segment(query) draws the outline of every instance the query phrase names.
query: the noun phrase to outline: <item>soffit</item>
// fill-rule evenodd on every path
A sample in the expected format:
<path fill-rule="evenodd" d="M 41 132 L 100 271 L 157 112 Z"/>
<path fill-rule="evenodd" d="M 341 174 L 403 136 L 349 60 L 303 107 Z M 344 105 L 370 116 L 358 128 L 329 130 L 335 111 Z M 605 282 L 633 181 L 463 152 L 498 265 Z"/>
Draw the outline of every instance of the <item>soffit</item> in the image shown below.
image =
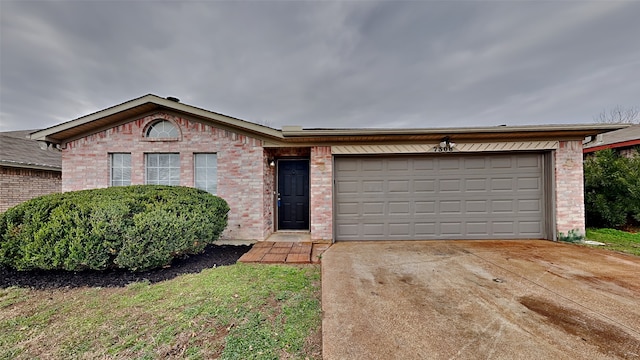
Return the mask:
<path fill-rule="evenodd" d="M 384 145 L 338 145 L 332 147 L 332 154 L 337 155 L 387 154 L 407 154 L 430 153 L 449 153 L 472 152 L 523 151 L 537 151 L 557 149 L 559 145 L 558 141 L 526 141 L 524 142 L 504 142 L 482 143 L 456 143 L 453 148 L 445 150 L 440 148 L 438 143 L 424 144 L 406 144 Z"/>

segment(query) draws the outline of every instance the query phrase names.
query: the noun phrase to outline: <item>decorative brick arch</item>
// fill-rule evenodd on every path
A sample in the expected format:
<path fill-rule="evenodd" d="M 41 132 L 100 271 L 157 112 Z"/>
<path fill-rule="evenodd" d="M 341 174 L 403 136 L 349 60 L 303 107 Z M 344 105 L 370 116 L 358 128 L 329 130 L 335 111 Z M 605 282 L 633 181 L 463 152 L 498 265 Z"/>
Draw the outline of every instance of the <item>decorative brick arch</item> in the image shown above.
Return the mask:
<path fill-rule="evenodd" d="M 181 141 L 183 137 L 182 129 L 178 122 L 173 116 L 164 114 L 156 114 L 145 118 L 145 122 L 142 127 L 141 138 L 147 141 Z M 167 122 L 171 124 L 176 130 L 178 134 L 177 137 L 162 137 L 156 138 L 148 137 L 148 133 L 150 129 L 161 122 Z"/>

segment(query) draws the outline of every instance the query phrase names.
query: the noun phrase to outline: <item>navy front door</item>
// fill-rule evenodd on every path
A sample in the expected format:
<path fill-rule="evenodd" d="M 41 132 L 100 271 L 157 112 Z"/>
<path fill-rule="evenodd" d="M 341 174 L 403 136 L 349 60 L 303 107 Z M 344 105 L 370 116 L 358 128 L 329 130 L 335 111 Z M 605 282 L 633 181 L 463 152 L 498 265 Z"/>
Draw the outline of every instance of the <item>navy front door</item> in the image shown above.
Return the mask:
<path fill-rule="evenodd" d="M 309 230 L 309 160 L 278 160 L 278 230 Z"/>

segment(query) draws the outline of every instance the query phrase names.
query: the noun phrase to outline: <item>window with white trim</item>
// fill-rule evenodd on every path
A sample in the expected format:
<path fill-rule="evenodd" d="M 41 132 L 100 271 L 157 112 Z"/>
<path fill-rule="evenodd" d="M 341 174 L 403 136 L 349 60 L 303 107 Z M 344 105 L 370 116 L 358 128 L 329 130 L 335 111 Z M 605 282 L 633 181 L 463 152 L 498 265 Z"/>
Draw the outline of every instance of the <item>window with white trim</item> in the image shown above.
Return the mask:
<path fill-rule="evenodd" d="M 160 120 L 150 125 L 145 134 L 147 138 L 156 139 L 175 139 L 179 137 L 179 132 L 176 126 L 171 122 L 167 120 Z"/>
<path fill-rule="evenodd" d="M 131 185 L 131 153 L 109 153 L 110 161 L 110 186 L 126 186 Z"/>
<path fill-rule="evenodd" d="M 212 194 L 217 194 L 217 154 L 213 153 L 200 153 L 198 154 L 194 154 L 194 168 L 195 172 L 194 181 L 194 185 L 196 188 L 204 190 Z"/>
<path fill-rule="evenodd" d="M 180 185 L 180 155 L 177 153 L 148 153 L 146 156 L 146 184 L 163 185 Z"/>

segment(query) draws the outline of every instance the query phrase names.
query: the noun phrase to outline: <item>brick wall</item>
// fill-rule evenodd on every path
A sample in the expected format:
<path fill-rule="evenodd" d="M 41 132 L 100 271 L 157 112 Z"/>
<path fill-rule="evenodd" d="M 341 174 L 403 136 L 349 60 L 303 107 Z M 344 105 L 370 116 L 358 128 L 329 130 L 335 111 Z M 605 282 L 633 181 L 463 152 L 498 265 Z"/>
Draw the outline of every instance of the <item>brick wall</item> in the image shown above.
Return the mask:
<path fill-rule="evenodd" d="M 576 230 L 581 234 L 585 234 L 585 220 L 584 199 L 582 145 L 581 141 L 561 141 L 558 148 L 555 152 L 555 159 L 556 223 L 557 231 L 566 235 L 570 230 Z"/>
<path fill-rule="evenodd" d="M 333 215 L 332 174 L 333 170 L 331 148 L 329 147 L 312 147 L 311 152 L 310 182 L 311 234 L 312 240 L 331 240 L 333 237 Z"/>
<path fill-rule="evenodd" d="M 275 208 L 275 182 L 276 168 L 275 166 L 271 167 L 269 163 L 274 157 L 273 153 L 269 150 L 265 149 L 263 156 L 264 170 L 263 180 L 264 178 L 263 197 L 263 226 L 262 230 L 263 234 L 263 239 L 265 239 L 277 229 L 274 223 L 275 216 L 274 214 Z"/>
<path fill-rule="evenodd" d="M 7 167 L 0 167 L 0 212 L 4 212 L 9 208 L 20 203 L 33 198 L 44 195 L 61 192 L 61 173 L 58 171 L 53 171 Z"/>
<path fill-rule="evenodd" d="M 217 153 L 218 175 L 217 195 L 223 198 L 229 203 L 231 210 L 229 214 L 228 225 L 222 238 L 245 239 L 263 239 L 265 226 L 263 217 L 265 164 L 262 141 L 230 131 L 217 128 L 168 113 L 159 113 L 138 119 L 110 129 L 69 142 L 63 150 L 62 161 L 64 172 L 62 179 L 62 190 L 67 191 L 105 187 L 109 186 L 110 167 L 109 160 L 109 153 L 131 153 L 132 171 L 132 184 L 145 184 L 145 153 L 180 153 L 180 184 L 184 186 L 194 186 L 194 153 Z M 145 139 L 144 134 L 146 127 L 156 119 L 170 120 L 180 128 L 180 137 L 176 140 L 162 141 Z"/>

